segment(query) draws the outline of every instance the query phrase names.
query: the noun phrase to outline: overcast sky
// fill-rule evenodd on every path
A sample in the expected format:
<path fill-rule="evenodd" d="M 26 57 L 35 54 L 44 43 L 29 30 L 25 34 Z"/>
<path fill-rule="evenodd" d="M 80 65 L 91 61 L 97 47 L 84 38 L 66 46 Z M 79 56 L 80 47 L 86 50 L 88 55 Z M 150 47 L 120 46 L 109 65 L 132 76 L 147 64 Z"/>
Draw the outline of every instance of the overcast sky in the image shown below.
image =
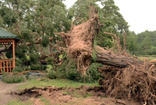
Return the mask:
<path fill-rule="evenodd" d="M 139 33 L 144 31 L 147 30 L 152 31 L 156 30 L 156 0 L 113 0 L 115 1 L 115 5 L 119 6 L 120 12 L 124 18 L 128 23 L 128 24 L 130 27 L 129 29 L 132 31 L 136 32 L 134 33 Z M 68 8 L 72 6 L 76 0 L 68 0 L 64 1 L 64 2 L 67 7 Z"/>

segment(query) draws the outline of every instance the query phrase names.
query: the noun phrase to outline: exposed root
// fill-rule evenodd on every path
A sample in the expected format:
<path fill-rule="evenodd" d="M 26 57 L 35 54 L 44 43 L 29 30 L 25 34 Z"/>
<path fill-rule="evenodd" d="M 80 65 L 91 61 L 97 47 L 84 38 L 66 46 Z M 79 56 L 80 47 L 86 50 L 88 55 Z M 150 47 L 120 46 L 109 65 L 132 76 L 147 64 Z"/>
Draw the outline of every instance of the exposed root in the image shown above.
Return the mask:
<path fill-rule="evenodd" d="M 106 94 L 108 94 L 119 99 L 123 99 L 133 100 L 141 103 L 142 104 L 147 103 L 147 105 L 154 105 L 154 102 L 156 105 L 156 86 L 155 88 L 156 82 L 156 67 L 153 65 L 145 64 L 145 66 L 141 65 L 132 65 L 128 67 L 124 68 L 117 68 L 109 66 L 105 66 L 99 70 L 102 72 L 103 79 L 101 79 L 99 80 L 99 84 L 103 86 L 105 88 L 106 92 Z"/>
<path fill-rule="evenodd" d="M 62 32 L 57 34 L 61 35 L 64 40 L 65 43 L 67 48 L 67 53 L 68 55 L 71 59 L 76 58 L 77 64 L 77 70 L 84 75 L 86 75 L 86 71 L 88 68 L 90 64 L 90 61 L 92 56 L 93 50 L 93 46 L 94 38 L 97 32 L 96 31 L 96 27 L 97 27 L 99 23 L 97 14 L 93 14 L 89 20 L 79 25 L 75 26 L 74 25 L 68 33 L 66 33 Z M 91 10 L 94 12 L 96 12 L 96 10 Z"/>

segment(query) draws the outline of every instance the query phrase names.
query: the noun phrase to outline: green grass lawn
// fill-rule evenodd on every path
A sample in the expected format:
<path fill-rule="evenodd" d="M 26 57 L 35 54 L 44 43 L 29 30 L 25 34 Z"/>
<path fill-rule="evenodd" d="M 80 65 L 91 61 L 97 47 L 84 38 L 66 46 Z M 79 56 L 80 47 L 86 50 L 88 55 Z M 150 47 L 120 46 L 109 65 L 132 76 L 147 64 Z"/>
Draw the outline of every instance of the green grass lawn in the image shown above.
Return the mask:
<path fill-rule="evenodd" d="M 155 60 L 156 58 L 156 57 L 152 56 L 139 56 L 138 59 L 143 61 L 146 60 L 150 60 L 148 61 Z"/>
<path fill-rule="evenodd" d="M 29 80 L 26 84 L 19 86 L 18 89 L 21 89 L 19 90 L 33 87 L 44 87 L 49 86 L 64 87 L 75 87 L 73 88 L 80 87 L 81 85 L 94 86 L 98 86 L 98 83 L 83 83 L 70 80 L 64 79 L 60 79 L 46 80 L 48 79 L 43 80 L 39 80 L 33 79 L 34 80 Z"/>

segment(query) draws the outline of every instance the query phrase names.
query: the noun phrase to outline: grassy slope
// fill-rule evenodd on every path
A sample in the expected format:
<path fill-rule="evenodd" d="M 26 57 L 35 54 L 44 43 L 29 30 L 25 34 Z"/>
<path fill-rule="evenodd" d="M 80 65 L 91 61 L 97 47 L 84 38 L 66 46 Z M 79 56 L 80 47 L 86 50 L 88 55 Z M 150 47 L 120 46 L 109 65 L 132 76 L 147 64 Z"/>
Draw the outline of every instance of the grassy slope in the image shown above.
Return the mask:
<path fill-rule="evenodd" d="M 71 87 L 71 86 L 76 88 L 77 87 L 82 86 L 80 85 L 94 86 L 98 86 L 98 83 L 82 83 L 70 80 L 64 79 L 60 79 L 46 80 L 34 80 L 36 79 L 32 80 L 29 81 L 25 84 L 18 87 L 18 89 L 22 90 L 20 89 L 22 89 L 34 87 L 44 87 L 49 86 L 64 87 Z"/>

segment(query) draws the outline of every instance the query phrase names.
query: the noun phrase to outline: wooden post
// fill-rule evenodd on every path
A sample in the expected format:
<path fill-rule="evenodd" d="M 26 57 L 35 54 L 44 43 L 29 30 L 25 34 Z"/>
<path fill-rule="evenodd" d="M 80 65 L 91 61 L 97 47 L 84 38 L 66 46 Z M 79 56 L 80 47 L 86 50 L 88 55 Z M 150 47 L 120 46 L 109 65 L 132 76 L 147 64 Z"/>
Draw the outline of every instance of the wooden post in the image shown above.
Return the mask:
<path fill-rule="evenodd" d="M 12 69 L 11 66 L 12 68 L 11 60 L 9 60 L 9 71 L 10 73 Z"/>
<path fill-rule="evenodd" d="M 8 61 L 6 61 L 6 66 L 7 72 L 9 72 L 8 65 Z"/>
<path fill-rule="evenodd" d="M 15 40 L 13 40 L 13 70 L 15 67 Z"/>
<path fill-rule="evenodd" d="M 4 59 L 2 66 L 3 64 L 3 72 L 7 72 L 5 70 L 5 61 Z"/>

